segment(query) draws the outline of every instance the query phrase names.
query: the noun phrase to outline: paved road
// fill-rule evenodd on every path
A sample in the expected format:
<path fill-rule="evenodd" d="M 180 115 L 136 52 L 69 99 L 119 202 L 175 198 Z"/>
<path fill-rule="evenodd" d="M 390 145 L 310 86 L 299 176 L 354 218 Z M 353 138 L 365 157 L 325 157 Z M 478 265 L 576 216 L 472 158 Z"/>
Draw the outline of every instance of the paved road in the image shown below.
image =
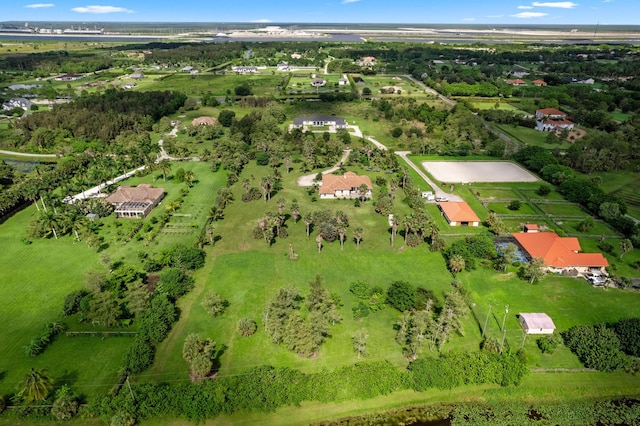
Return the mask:
<path fill-rule="evenodd" d="M 430 179 L 421 169 L 408 158 L 408 154 L 412 153 L 409 151 L 396 151 L 395 153 L 405 160 L 408 165 L 413 169 L 430 185 L 434 192 L 436 198 L 445 198 L 451 201 L 463 201 L 463 199 L 457 195 L 450 193 L 445 192 L 432 181 Z"/>
<path fill-rule="evenodd" d="M 410 75 L 402 75 L 411 81 L 415 83 L 426 91 L 438 97 L 438 98 L 452 107 L 456 105 L 456 101 L 446 97 L 438 92 L 434 89 L 424 84 L 423 82 L 416 79 Z"/>
<path fill-rule="evenodd" d="M 0 150 L 0 154 L 10 155 L 15 156 L 33 158 L 35 159 L 40 158 L 54 158 L 58 157 L 54 154 L 39 154 L 25 153 L 6 150 Z"/>
<path fill-rule="evenodd" d="M 305 175 L 299 177 L 297 180 L 297 185 L 302 186 L 309 187 L 314 185 L 317 173 L 313 174 Z M 331 168 L 321 172 L 323 176 L 324 175 L 332 173 L 340 169 L 341 165 L 345 162 L 350 154 L 351 150 L 345 150 L 339 162 L 335 166 Z"/>

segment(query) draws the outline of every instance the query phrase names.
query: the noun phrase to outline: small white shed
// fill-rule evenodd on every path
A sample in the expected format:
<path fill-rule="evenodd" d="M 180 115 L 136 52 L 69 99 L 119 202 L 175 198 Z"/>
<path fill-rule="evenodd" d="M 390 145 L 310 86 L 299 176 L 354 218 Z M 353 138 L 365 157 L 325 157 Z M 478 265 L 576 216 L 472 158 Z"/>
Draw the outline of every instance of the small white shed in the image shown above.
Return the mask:
<path fill-rule="evenodd" d="M 543 313 L 519 313 L 519 320 L 526 334 L 553 334 L 556 327 L 551 318 L 547 314 Z"/>

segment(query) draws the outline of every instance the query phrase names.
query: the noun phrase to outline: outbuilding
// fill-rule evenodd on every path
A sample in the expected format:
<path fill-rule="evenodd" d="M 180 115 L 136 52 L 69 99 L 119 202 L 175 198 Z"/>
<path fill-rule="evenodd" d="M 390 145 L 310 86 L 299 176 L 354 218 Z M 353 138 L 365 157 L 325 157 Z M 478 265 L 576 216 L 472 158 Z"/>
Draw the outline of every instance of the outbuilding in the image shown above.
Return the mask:
<path fill-rule="evenodd" d="M 553 334 L 556 327 L 551 318 L 545 313 L 519 313 L 519 320 L 526 334 Z"/>

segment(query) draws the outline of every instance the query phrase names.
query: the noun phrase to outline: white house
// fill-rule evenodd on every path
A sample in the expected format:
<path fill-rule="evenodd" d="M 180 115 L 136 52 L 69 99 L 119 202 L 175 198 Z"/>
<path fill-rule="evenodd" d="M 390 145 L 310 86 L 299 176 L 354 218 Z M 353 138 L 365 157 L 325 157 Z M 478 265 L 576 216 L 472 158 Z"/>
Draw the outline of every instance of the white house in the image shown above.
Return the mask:
<path fill-rule="evenodd" d="M 277 65 L 277 70 L 280 71 L 287 72 L 292 70 L 292 67 L 286 62 L 282 62 Z"/>
<path fill-rule="evenodd" d="M 294 119 L 293 128 L 303 128 L 307 126 L 317 127 L 332 126 L 338 129 L 347 129 L 347 123 L 345 119 L 340 117 L 332 116 L 316 115 L 308 117 L 298 117 Z"/>
<path fill-rule="evenodd" d="M 26 111 L 31 109 L 32 102 L 25 98 L 19 97 L 21 98 L 12 98 L 4 102 L 2 106 L 4 110 L 11 110 L 15 108 L 21 108 Z"/>
<path fill-rule="evenodd" d="M 544 108 L 536 111 L 536 130 L 548 132 L 551 131 L 558 132 L 565 129 L 572 130 L 575 124 L 566 118 L 567 114 L 555 108 Z"/>
<path fill-rule="evenodd" d="M 318 88 L 326 85 L 326 80 L 322 78 L 313 78 L 311 82 L 311 86 Z"/>
<path fill-rule="evenodd" d="M 546 313 L 519 313 L 519 320 L 522 327 L 526 334 L 553 334 L 556 327 L 551 318 Z"/>

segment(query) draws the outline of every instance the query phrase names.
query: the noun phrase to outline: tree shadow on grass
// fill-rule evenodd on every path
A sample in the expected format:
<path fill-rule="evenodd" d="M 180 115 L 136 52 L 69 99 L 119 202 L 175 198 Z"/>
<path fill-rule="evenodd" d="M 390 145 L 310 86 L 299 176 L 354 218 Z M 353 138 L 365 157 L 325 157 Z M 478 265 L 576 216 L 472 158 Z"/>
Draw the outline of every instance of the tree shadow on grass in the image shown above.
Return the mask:
<path fill-rule="evenodd" d="M 71 387 L 77 382 L 78 378 L 78 370 L 64 370 L 63 374 L 56 378 L 54 382 L 54 388 L 58 388 L 64 385 Z"/>

